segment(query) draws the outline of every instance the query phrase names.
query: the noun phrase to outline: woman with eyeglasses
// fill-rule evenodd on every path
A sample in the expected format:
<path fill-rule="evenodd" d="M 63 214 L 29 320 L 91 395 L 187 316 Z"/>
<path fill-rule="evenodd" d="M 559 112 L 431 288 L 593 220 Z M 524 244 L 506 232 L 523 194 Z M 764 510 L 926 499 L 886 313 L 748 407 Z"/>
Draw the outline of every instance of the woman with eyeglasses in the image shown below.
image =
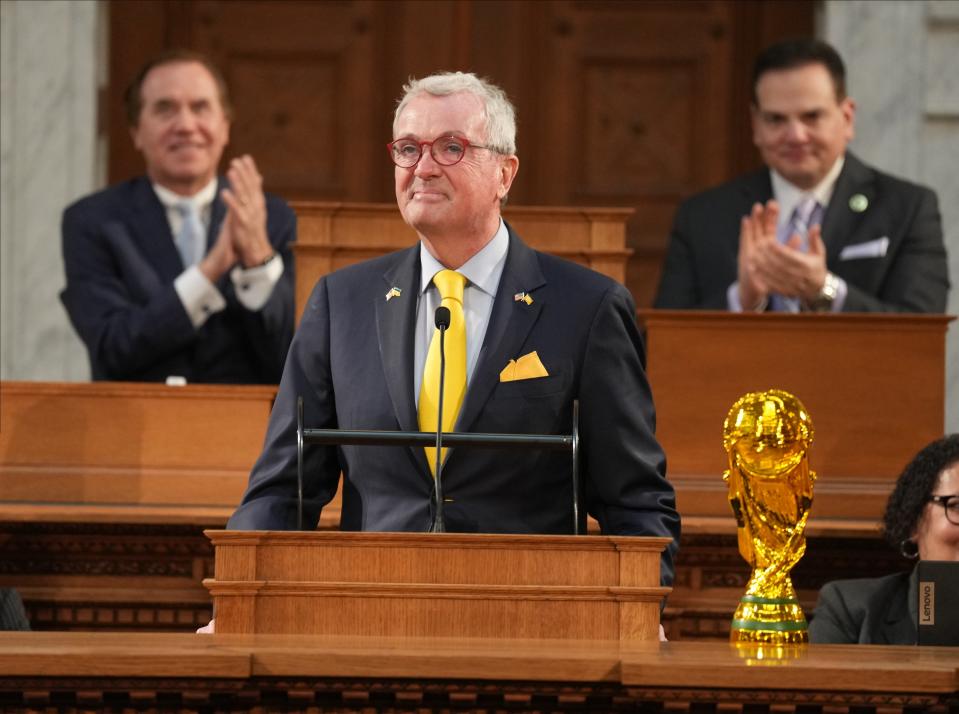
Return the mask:
<path fill-rule="evenodd" d="M 900 475 L 886 507 L 883 526 L 884 535 L 905 557 L 914 560 L 959 561 L 959 434 L 952 434 L 932 442 L 919 452 Z M 832 581 L 822 588 L 809 631 L 810 642 L 837 644 L 915 644 L 917 639 L 916 624 L 917 579 L 915 567 L 910 571 L 878 578 Z"/>

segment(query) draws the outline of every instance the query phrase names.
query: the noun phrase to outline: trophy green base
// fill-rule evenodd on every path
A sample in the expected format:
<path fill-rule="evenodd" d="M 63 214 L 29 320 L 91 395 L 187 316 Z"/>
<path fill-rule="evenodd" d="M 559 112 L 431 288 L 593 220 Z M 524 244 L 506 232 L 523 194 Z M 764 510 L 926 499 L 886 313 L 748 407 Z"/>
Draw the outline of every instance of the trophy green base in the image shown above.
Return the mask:
<path fill-rule="evenodd" d="M 808 642 L 808 625 L 798 600 L 794 598 L 769 598 L 752 595 L 745 595 L 741 599 L 733 618 L 730 635 L 730 641 L 736 643 L 751 643 L 773 645 L 804 644 Z"/>

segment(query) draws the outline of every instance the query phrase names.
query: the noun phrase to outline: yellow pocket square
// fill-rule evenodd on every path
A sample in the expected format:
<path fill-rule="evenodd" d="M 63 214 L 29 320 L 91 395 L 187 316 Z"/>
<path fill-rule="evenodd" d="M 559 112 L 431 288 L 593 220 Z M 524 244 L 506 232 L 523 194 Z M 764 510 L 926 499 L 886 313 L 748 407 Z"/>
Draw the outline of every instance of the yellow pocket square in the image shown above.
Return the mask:
<path fill-rule="evenodd" d="M 540 360 L 536 351 L 534 351 L 514 360 L 510 360 L 504 369 L 500 372 L 500 381 L 505 382 L 531 379 L 550 376 Z"/>

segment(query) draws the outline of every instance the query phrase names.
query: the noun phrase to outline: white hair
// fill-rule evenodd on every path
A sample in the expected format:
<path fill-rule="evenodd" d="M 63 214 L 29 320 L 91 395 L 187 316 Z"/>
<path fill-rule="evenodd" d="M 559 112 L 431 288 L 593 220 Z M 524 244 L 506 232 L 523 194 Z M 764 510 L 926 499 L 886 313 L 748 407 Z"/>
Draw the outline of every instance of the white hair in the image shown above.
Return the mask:
<path fill-rule="evenodd" d="M 479 98 L 483 104 L 487 130 L 486 145 L 497 152 L 506 155 L 516 154 L 516 128 L 515 109 L 504 91 L 490 82 L 471 73 L 457 72 L 442 72 L 419 79 L 412 78 L 403 88 L 404 94 L 398 103 L 394 116 L 393 126 L 394 136 L 400 115 L 413 97 L 425 93 L 436 96 L 445 96 L 461 92 L 468 92 Z"/>

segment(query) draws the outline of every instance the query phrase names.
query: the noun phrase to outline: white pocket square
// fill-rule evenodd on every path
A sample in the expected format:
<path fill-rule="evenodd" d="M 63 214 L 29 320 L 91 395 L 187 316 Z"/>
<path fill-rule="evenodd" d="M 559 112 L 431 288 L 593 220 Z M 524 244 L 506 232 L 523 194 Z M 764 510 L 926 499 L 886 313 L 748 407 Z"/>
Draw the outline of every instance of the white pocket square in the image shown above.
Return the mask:
<path fill-rule="evenodd" d="M 866 258 L 879 258 L 885 256 L 889 245 L 889 238 L 884 236 L 883 237 L 873 240 L 856 244 L 847 245 L 841 251 L 839 255 L 839 260 L 850 260 Z"/>

